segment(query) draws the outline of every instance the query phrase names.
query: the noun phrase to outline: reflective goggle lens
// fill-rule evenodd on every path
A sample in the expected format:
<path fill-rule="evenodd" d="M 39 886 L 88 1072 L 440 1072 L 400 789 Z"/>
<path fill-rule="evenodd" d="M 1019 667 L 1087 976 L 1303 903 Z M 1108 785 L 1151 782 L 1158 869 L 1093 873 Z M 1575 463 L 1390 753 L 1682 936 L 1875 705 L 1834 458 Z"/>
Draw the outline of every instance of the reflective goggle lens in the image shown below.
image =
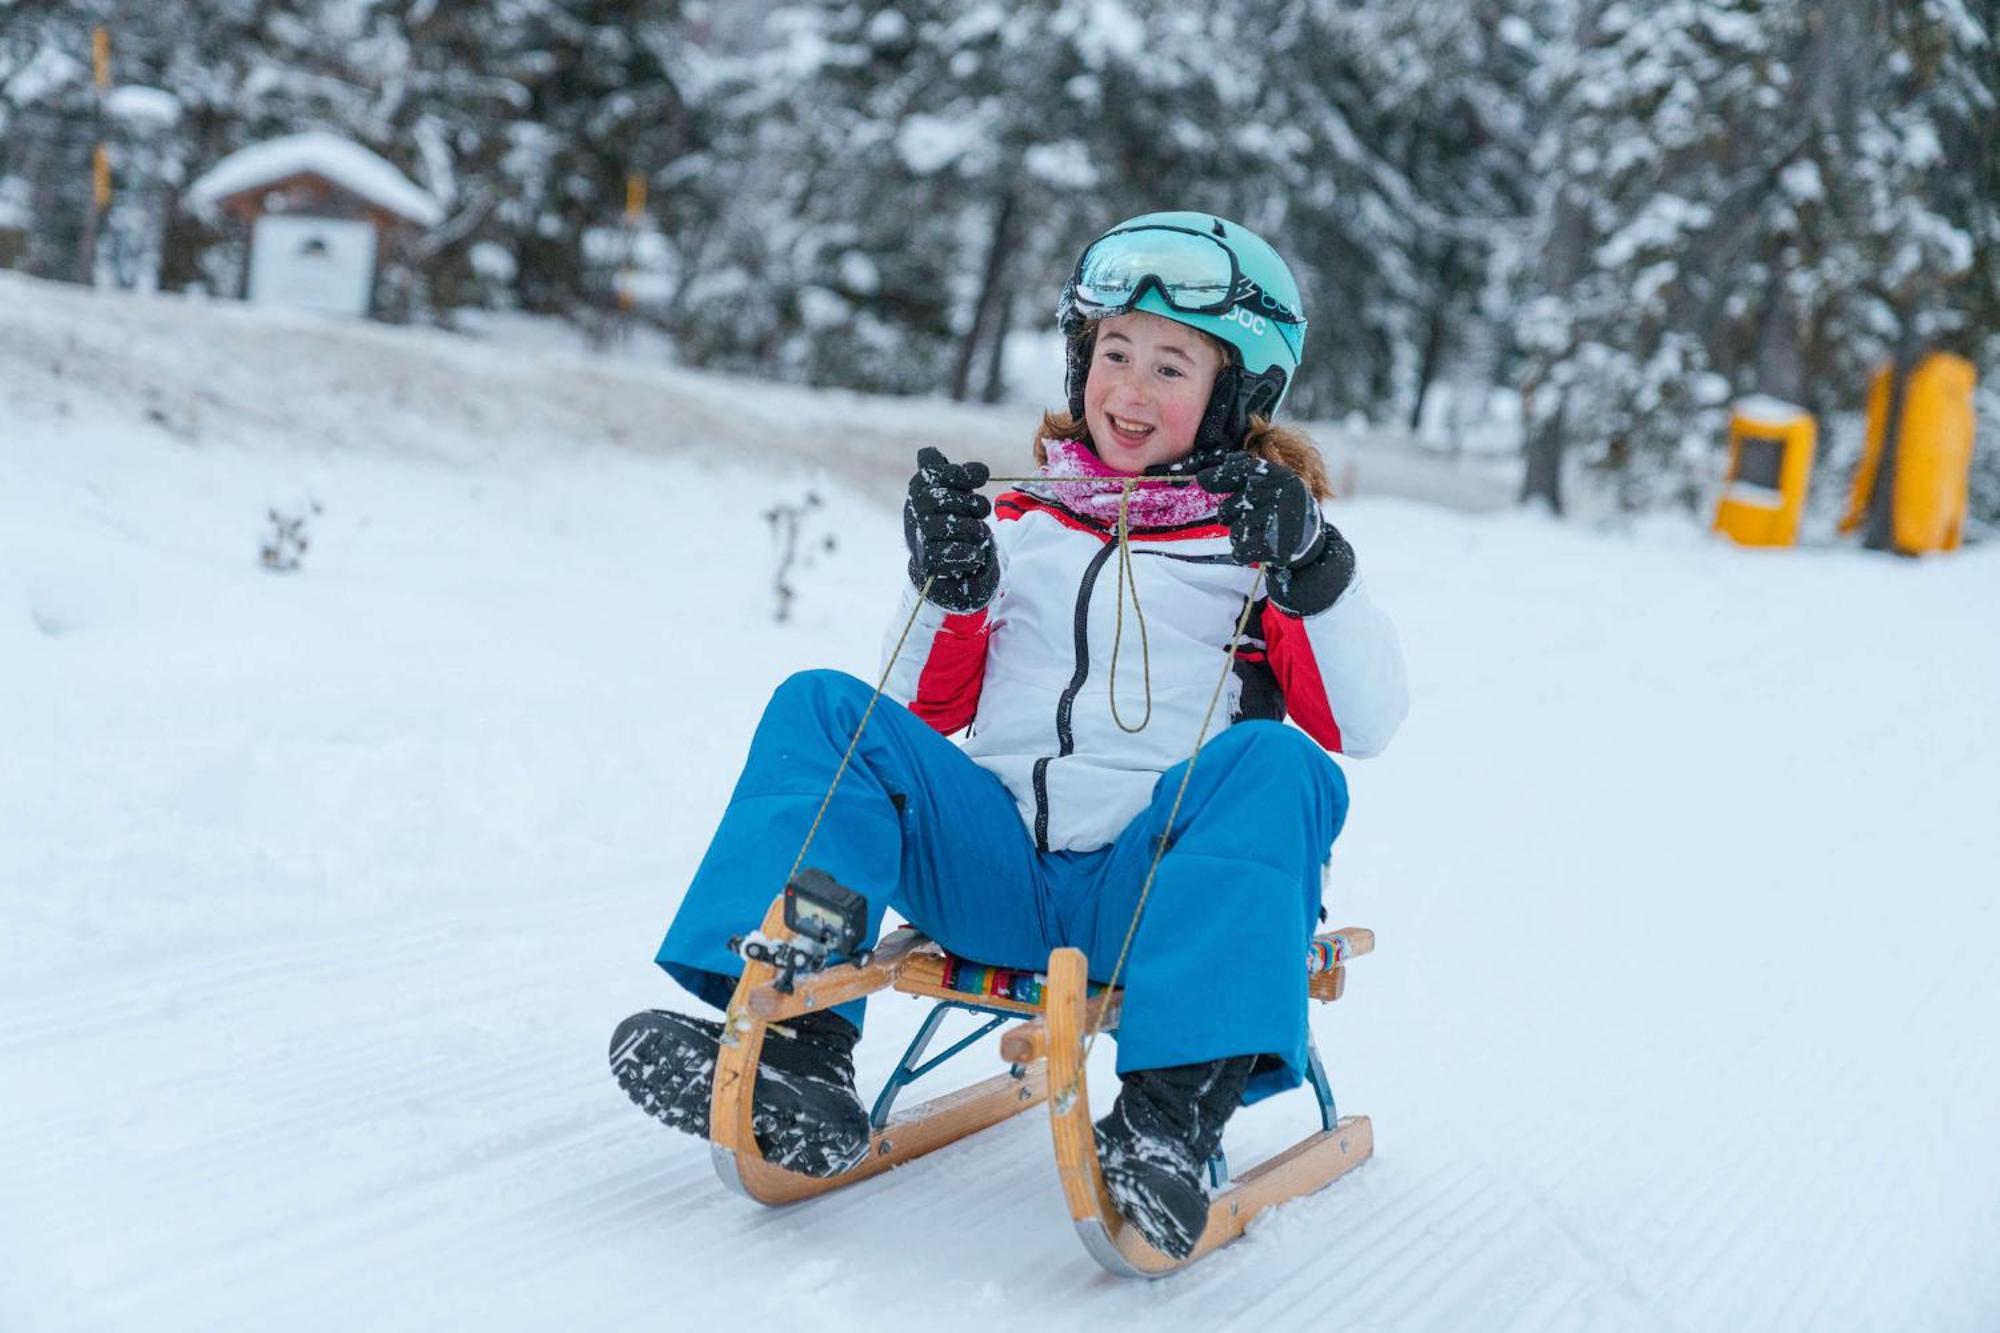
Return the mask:
<path fill-rule="evenodd" d="M 1153 281 L 1171 306 L 1189 313 L 1220 314 L 1230 307 L 1237 276 L 1233 255 L 1218 241 L 1196 233 L 1146 227 L 1101 238 L 1082 257 L 1074 288 L 1078 300 L 1104 309 L 1123 309 L 1136 300 L 1146 282 Z"/>

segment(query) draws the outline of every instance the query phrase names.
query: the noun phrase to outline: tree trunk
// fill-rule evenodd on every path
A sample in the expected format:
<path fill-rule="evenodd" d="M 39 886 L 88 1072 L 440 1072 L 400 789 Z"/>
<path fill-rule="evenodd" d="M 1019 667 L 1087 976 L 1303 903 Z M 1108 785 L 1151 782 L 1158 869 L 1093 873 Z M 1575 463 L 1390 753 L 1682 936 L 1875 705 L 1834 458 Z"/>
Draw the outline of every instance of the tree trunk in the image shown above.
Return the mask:
<path fill-rule="evenodd" d="M 972 373 L 978 349 L 999 313 L 1002 280 L 1008 255 L 1009 234 L 1017 202 L 1016 192 L 1010 188 L 1001 198 L 994 217 L 992 235 L 972 324 L 961 344 L 954 374 L 950 396 L 956 401 L 964 401 L 969 396 Z"/>
<path fill-rule="evenodd" d="M 1436 377 L 1445 344 L 1450 301 L 1447 293 L 1439 292 L 1432 303 L 1429 323 L 1418 369 L 1418 375 L 1409 423 L 1410 432 L 1416 433 L 1421 425 L 1424 402 L 1430 386 Z M 1445 249 L 1437 267 L 1443 272 L 1449 272 L 1456 259 L 1456 244 L 1449 244 Z"/>
<path fill-rule="evenodd" d="M 1556 181 L 1551 228 L 1543 250 L 1544 289 L 1568 302 L 1589 266 L 1589 221 L 1584 206 L 1572 197 L 1567 177 L 1571 146 L 1570 133 L 1563 131 L 1559 157 L 1561 177 Z M 1542 381 L 1541 390 L 1560 394 L 1555 410 L 1537 417 L 1530 405 L 1532 390 L 1523 397 L 1528 426 L 1520 504 L 1542 501 L 1554 515 L 1564 514 L 1561 481 L 1569 408 L 1566 390 Z M 1593 44 L 1604 0 L 1591 0 L 1578 6 L 1572 40 L 1576 50 L 1587 49 Z"/>
<path fill-rule="evenodd" d="M 1561 484 L 1566 441 L 1565 428 L 1566 406 L 1560 403 L 1557 409 L 1539 422 L 1532 423 L 1524 452 L 1525 464 L 1519 502 L 1524 505 L 1540 500 L 1556 517 L 1565 513 Z"/>
<path fill-rule="evenodd" d="M 997 326 L 989 343 L 985 382 L 981 396 L 982 403 L 991 404 L 999 402 L 1005 391 L 1005 351 L 1014 315 L 1013 291 L 1010 285 L 1004 288 L 998 299 Z"/>
<path fill-rule="evenodd" d="M 1896 482 L 1901 444 L 1901 430 L 1908 380 L 1924 354 L 1921 346 L 1907 331 L 1909 324 L 1906 317 L 1905 328 L 1892 364 L 1881 449 L 1869 499 L 1862 545 L 1869 550 L 1898 552 L 1894 522 Z"/>
<path fill-rule="evenodd" d="M 1756 391 L 1796 404 L 1804 403 L 1806 387 L 1795 315 L 1781 274 L 1774 274 L 1770 284 L 1764 316 L 1760 324 L 1754 366 Z"/>

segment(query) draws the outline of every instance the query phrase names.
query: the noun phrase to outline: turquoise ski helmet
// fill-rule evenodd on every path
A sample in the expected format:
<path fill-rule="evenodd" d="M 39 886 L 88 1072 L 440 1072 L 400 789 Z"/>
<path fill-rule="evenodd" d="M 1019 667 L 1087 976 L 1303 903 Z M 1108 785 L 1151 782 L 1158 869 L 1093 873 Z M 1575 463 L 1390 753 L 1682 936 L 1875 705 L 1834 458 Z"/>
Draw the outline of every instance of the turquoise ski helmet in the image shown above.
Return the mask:
<path fill-rule="evenodd" d="M 1192 455 L 1169 471 L 1204 465 L 1217 454 L 1242 447 L 1251 414 L 1272 418 L 1288 392 L 1301 361 L 1307 324 L 1296 279 L 1276 251 L 1248 228 L 1210 214 L 1171 210 L 1136 216 L 1106 231 L 1085 248 L 1060 298 L 1057 321 L 1068 343 L 1067 391 L 1072 418 L 1080 420 L 1096 320 L 1134 310 L 1156 314 L 1212 336 L 1236 353 L 1218 375 Z"/>

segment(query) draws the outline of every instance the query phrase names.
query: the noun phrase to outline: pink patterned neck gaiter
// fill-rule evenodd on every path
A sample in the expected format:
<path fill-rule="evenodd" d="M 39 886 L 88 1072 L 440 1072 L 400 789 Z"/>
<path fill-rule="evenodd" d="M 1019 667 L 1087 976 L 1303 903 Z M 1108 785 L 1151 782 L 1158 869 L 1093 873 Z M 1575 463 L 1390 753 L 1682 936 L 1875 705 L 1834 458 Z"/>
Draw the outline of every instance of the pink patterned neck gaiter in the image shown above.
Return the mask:
<path fill-rule="evenodd" d="M 1054 479 L 1082 478 L 1105 479 L 1101 484 L 1031 484 L 1022 488 L 1042 498 L 1052 500 L 1077 513 L 1115 525 L 1122 485 L 1131 476 L 1110 467 L 1082 441 L 1050 439 L 1043 441 L 1048 462 L 1038 470 L 1038 476 Z M 1221 498 L 1190 482 L 1171 482 L 1158 478 L 1143 478 L 1133 490 L 1127 511 L 1130 524 L 1135 528 L 1179 526 L 1215 518 Z"/>

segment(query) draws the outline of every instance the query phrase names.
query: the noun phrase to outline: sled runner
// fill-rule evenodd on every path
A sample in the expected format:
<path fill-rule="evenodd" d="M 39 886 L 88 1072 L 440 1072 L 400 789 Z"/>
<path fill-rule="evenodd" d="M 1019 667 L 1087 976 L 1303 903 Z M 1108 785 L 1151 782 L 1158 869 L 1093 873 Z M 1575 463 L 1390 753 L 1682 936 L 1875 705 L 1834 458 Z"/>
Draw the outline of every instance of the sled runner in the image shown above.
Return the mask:
<path fill-rule="evenodd" d="M 859 960 L 785 978 L 773 964 L 748 955 L 725 1020 L 714 1076 L 710 1121 L 711 1154 L 719 1176 L 731 1187 L 767 1206 L 798 1202 L 868 1178 L 1048 1101 L 1058 1169 L 1073 1220 L 1088 1251 L 1107 1269 L 1122 1276 L 1159 1277 L 1184 1267 L 1237 1237 L 1263 1208 L 1317 1191 L 1368 1158 L 1373 1132 L 1366 1116 L 1339 1117 L 1317 1050 L 1308 1044 L 1309 1080 L 1320 1104 L 1322 1130 L 1230 1181 L 1221 1152 L 1208 1165 L 1215 1193 L 1206 1230 L 1191 1256 L 1177 1261 L 1154 1248 L 1117 1213 L 1103 1184 L 1083 1066 L 1087 1033 L 1116 1030 L 1121 992 L 1090 986 L 1084 953 L 1071 947 L 1053 951 L 1046 976 L 977 965 L 950 955 L 908 927 L 891 933 Z M 848 1171 L 830 1178 L 812 1178 L 764 1161 L 752 1131 L 752 1092 L 765 1033 L 772 1024 L 891 989 L 936 1002 L 874 1104 L 869 1155 Z M 1017 1021 L 1000 1042 L 1009 1071 L 896 1114 L 893 1107 L 902 1089 L 1012 1019 Z M 1372 931 L 1350 928 L 1315 937 L 1307 958 L 1309 994 L 1318 1001 L 1337 1000 L 1344 990 L 1346 961 L 1373 951 Z M 924 1058 L 946 1015 L 955 1009 L 985 1015 L 987 1023 L 929 1060 Z M 788 939 L 782 897 L 766 915 L 761 935 L 772 942 Z"/>

